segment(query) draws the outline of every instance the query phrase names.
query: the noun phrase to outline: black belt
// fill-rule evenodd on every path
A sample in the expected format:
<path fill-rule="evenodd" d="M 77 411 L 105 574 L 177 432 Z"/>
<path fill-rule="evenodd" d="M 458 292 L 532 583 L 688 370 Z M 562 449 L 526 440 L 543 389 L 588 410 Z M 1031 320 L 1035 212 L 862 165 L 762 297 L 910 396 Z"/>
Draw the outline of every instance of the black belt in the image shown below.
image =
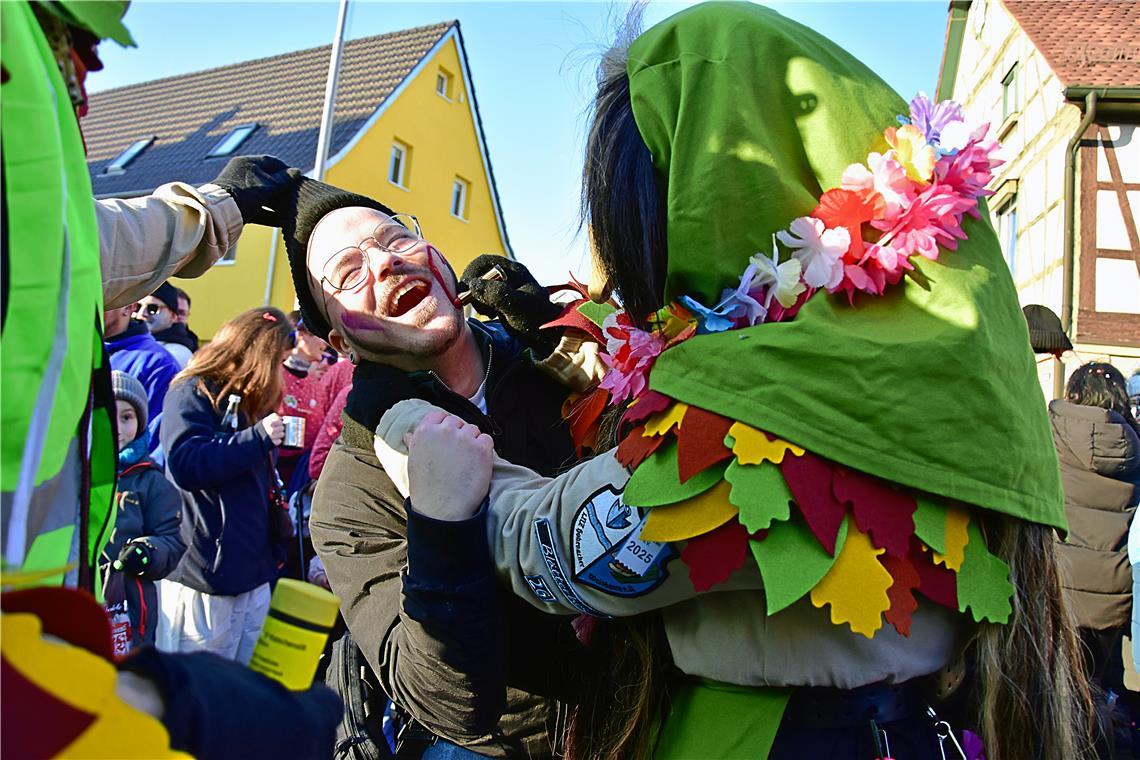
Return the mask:
<path fill-rule="evenodd" d="M 963 674 L 962 661 L 936 673 L 897 684 L 875 683 L 849 690 L 826 687 L 799 687 L 793 690 L 785 711 L 782 724 L 792 728 L 810 729 L 866 726 L 871 719 L 881 724 L 923 716 L 928 705 L 936 704 L 953 692 L 961 682 Z"/>

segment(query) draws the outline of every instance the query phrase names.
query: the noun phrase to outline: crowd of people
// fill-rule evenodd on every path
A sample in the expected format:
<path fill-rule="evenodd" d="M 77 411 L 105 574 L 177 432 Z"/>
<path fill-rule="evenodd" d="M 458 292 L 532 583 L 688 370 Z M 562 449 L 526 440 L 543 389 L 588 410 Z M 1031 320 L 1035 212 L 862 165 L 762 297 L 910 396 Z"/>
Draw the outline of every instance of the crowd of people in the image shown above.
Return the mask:
<path fill-rule="evenodd" d="M 1047 758 L 1129 757 L 1139 747 L 1124 637 L 1140 652 L 1140 524 L 1140 376 L 1094 361 L 1073 371 L 1064 398 L 1043 403 L 1027 326 L 982 203 L 998 146 L 952 102 L 903 101 L 866 67 L 825 38 L 758 5 L 709 3 L 686 10 L 642 33 L 633 19 L 600 65 L 583 170 L 583 211 L 594 260 L 591 280 L 554 295 L 515 260 L 480 255 L 459 274 L 410 210 L 317 181 L 270 156 L 238 157 L 202 188 L 174 182 L 141 199 L 92 201 L 74 113 L 98 38 L 125 36 L 119 15 L 96 3 L 4 4 L 4 243 L 4 753 L 31 756 L 457 758 Z M 233 317 L 202 344 L 189 328 L 190 298 L 167 278 L 202 276 L 250 223 L 281 229 L 299 309 L 254 308 Z M 312 689 L 294 692 L 246 667 L 269 614 L 271 586 L 282 578 L 301 578 L 335 592 L 342 611 Z M 27 324 L 51 264 L 66 272 L 46 347 Z M 55 173 L 8 162 L 13 150 L 54 135 Z M 79 707 L 115 725 L 73 719 Z M 68 251 L 45 265 L 32 251 Z M 32 123 L 8 119 L 15 102 Z"/>

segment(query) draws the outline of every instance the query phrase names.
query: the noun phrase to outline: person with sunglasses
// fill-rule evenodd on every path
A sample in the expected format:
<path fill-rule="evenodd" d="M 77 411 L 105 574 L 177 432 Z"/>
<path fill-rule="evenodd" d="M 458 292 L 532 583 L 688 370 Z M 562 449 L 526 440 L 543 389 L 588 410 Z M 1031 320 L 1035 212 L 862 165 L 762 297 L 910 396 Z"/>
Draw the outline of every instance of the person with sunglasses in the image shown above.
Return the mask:
<path fill-rule="evenodd" d="M 146 323 L 151 334 L 174 358 L 179 364 L 180 368 L 184 368 L 197 348 L 197 339 L 190 334 L 185 323 L 179 320 L 180 308 L 178 290 L 168 282 L 164 282 L 153 293 L 141 299 L 135 318 Z"/>
<path fill-rule="evenodd" d="M 185 510 L 180 534 L 188 549 L 176 569 L 161 584 L 158 647 L 169 652 L 208 651 L 247 664 L 268 610 L 271 581 L 277 577 L 282 545 L 274 519 L 277 450 L 285 438 L 283 423 L 276 411 L 284 393 L 281 364 L 295 345 L 295 333 L 286 316 L 275 308 L 257 308 L 242 313 L 222 326 L 212 341 L 195 355 L 186 369 L 177 376 L 166 398 L 161 433 L 168 477 L 181 491 Z"/>

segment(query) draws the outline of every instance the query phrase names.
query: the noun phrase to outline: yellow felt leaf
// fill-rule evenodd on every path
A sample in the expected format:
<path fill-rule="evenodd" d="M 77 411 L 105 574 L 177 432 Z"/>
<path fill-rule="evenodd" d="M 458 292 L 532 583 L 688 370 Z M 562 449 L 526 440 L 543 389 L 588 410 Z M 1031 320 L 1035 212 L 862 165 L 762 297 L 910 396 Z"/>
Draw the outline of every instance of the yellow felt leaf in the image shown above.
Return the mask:
<path fill-rule="evenodd" d="M 640 538 L 647 541 L 668 542 L 687 540 L 702 535 L 716 529 L 738 514 L 738 509 L 728 501 L 732 485 L 723 480 L 714 487 L 698 495 L 678 503 L 651 508 Z"/>
<path fill-rule="evenodd" d="M 663 435 L 676 425 L 679 429 L 682 420 L 688 408 L 687 404 L 678 402 L 661 412 L 655 414 L 646 421 L 643 436 L 650 437 Z"/>
<path fill-rule="evenodd" d="M 891 607 L 887 592 L 894 580 L 877 558 L 884 550 L 875 548 L 867 535 L 858 530 L 852 521 L 849 526 L 846 540 L 832 567 L 810 593 L 812 604 L 821 609 L 826 603 L 831 605 L 831 619 L 834 624 L 848 623 L 853 631 L 870 639 L 882 625 L 882 614 Z"/>
<path fill-rule="evenodd" d="M 730 427 L 728 435 L 734 439 L 733 451 L 739 464 L 746 465 L 760 464 L 767 459 L 777 465 L 781 463 L 786 453 L 790 452 L 793 456 L 801 456 L 805 453 L 803 449 L 778 438 L 771 440 L 763 432 L 737 421 Z"/>
<path fill-rule="evenodd" d="M 965 548 L 969 538 L 968 528 L 969 522 L 969 513 L 965 510 L 949 506 L 946 511 L 946 525 L 945 538 L 947 550 L 945 554 L 933 552 L 934 561 L 954 571 L 960 570 L 965 556 Z"/>

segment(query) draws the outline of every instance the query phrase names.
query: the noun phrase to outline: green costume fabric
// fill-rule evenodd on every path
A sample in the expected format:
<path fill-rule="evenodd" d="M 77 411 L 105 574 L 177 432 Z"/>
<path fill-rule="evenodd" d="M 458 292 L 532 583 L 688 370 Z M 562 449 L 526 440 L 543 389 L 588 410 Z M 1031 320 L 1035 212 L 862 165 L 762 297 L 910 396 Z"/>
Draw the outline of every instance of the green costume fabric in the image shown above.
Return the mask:
<path fill-rule="evenodd" d="M 656 760 L 691 760 L 695 758 L 717 758 L 721 760 L 751 760 L 767 757 L 773 743 L 790 695 L 789 690 L 776 688 L 761 690 L 706 680 L 685 682 L 673 698 L 670 711 L 660 730 L 653 755 Z"/>
<path fill-rule="evenodd" d="M 652 390 L 780 436 L 823 457 L 906 486 L 1063 529 L 1066 525 L 1055 451 L 1016 292 L 989 222 L 968 219 L 964 227 L 970 238 L 935 262 L 912 257 L 919 275 L 890 288 L 884 297 L 857 296 L 854 308 L 843 294 L 817 293 L 792 321 L 698 336 L 662 353 L 649 376 Z M 825 37 L 766 8 L 748 4 L 712 3 L 685 10 L 646 32 L 630 47 L 628 69 L 634 118 L 666 185 L 668 260 L 666 300 L 690 294 L 709 306 L 738 281 L 753 252 L 772 252 L 772 234 L 812 211 L 824 190 L 839 186 L 844 168 L 888 147 L 882 133 L 908 105 L 871 71 Z"/>
<path fill-rule="evenodd" d="M 71 102 L 50 49 L 29 5 L 24 2 L 2 2 L 2 64 L 10 79 L 3 86 L 2 130 L 5 210 L 9 280 L 0 354 L 3 405 L 0 414 L 0 489 L 2 493 L 6 562 L 29 571 L 62 568 L 82 553 L 89 569 L 106 543 L 114 516 L 115 448 L 111 412 L 115 409 L 99 331 L 102 304 L 99 246 L 92 191 L 81 138 Z M 89 480 L 84 492 L 81 472 L 85 459 L 89 464 Z M 96 14 L 98 7 L 76 7 L 79 16 Z M 60 582 L 61 574 L 41 578 L 41 582 Z"/>

